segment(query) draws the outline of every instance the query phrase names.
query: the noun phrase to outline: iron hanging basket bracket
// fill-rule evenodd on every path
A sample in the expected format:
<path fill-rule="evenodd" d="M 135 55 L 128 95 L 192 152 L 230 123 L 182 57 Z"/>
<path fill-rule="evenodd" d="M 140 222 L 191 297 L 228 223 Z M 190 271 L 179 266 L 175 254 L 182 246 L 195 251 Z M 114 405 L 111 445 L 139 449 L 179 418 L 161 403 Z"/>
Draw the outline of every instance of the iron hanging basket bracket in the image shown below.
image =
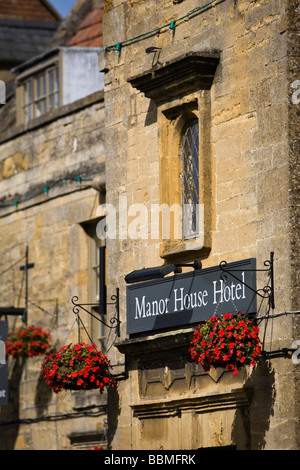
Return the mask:
<path fill-rule="evenodd" d="M 246 271 L 264 272 L 268 273 L 269 277 L 268 284 L 261 289 L 255 290 L 233 274 L 234 271 L 241 271 L 238 269 L 231 269 L 227 267 L 227 261 L 221 261 L 219 265 L 220 269 L 223 271 L 222 276 L 223 278 L 226 277 L 226 273 L 228 273 L 251 290 L 256 294 L 263 298 L 269 298 L 269 304 L 272 309 L 275 309 L 274 283 L 274 252 L 271 252 L 269 260 L 264 261 L 264 266 L 267 268 L 261 269 L 246 269 Z M 245 269 L 242 270 L 245 271 Z"/>
<path fill-rule="evenodd" d="M 72 301 L 74 314 L 78 316 L 81 309 L 110 329 L 115 329 L 118 337 L 120 337 L 120 330 L 119 307 L 119 288 L 116 289 L 116 294 L 113 294 L 111 297 L 112 302 L 106 302 L 106 305 L 115 305 L 115 316 L 110 319 L 110 325 L 105 322 L 99 317 L 89 311 L 85 307 L 94 307 L 98 306 L 99 308 L 99 303 L 90 303 L 84 304 L 78 303 L 78 297 L 73 295 Z"/>

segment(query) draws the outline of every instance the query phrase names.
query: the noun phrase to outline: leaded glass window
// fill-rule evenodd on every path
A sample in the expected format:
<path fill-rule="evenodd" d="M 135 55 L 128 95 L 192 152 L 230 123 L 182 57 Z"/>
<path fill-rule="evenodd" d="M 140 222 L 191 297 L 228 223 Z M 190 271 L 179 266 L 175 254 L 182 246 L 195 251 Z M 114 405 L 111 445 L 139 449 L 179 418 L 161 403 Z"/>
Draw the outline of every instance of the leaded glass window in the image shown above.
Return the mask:
<path fill-rule="evenodd" d="M 199 231 L 199 152 L 199 127 L 198 120 L 194 119 L 189 125 L 184 135 L 182 147 L 182 175 L 183 185 L 182 189 L 183 193 L 183 232 L 184 238 L 194 237 L 198 235 Z"/>

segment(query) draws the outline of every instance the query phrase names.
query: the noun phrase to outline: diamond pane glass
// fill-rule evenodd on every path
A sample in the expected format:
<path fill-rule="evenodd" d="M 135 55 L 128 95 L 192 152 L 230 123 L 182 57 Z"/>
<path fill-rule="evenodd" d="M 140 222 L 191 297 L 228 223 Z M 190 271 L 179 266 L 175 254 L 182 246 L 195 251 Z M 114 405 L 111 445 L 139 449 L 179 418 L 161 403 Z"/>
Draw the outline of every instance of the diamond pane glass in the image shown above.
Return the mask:
<path fill-rule="evenodd" d="M 183 224 L 184 238 L 195 236 L 199 233 L 199 219 L 198 215 L 199 199 L 199 129 L 198 120 L 194 120 L 189 126 L 184 136 L 182 150 L 183 180 Z"/>

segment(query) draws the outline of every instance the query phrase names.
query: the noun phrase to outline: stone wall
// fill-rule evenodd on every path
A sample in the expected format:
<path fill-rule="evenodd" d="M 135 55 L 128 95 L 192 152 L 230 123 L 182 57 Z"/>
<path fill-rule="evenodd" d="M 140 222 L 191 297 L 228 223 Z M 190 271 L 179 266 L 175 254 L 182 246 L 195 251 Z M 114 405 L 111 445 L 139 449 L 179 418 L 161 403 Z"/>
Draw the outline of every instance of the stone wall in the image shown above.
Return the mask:
<path fill-rule="evenodd" d="M 98 176 L 104 177 L 105 156 L 104 151 L 104 123 L 103 92 L 99 92 L 31 122 L 27 129 L 21 126 L 1 135 L 0 152 L 0 176 L 1 288 L 1 306 L 25 307 L 24 271 L 20 271 L 20 266 L 25 264 L 25 250 L 28 246 L 29 263 L 34 263 L 34 267 L 28 271 L 28 325 L 41 326 L 52 334 L 52 348 L 59 348 L 66 344 L 77 342 L 78 336 L 71 300 L 76 294 L 82 303 L 87 302 L 88 290 L 88 274 L 87 236 L 81 224 L 94 218 L 101 199 L 100 192 L 92 187 Z M 63 392 L 55 396 L 40 377 L 40 369 L 43 356 L 22 362 L 8 358 L 10 404 L 0 408 L 0 449 L 45 450 L 87 448 L 99 445 L 105 438 L 106 397 L 97 391 L 82 395 L 81 392 Z M 9 332 L 23 324 L 19 317 L 9 317 Z M 90 319 L 87 314 L 82 318 L 88 330 Z M 82 330 L 82 340 L 89 341 Z"/>
<path fill-rule="evenodd" d="M 209 211 L 205 221 L 209 242 L 207 249 L 197 251 L 204 267 L 215 266 L 222 260 L 231 261 L 252 257 L 256 257 L 258 267 L 263 267 L 271 252 L 275 252 L 275 309 L 268 313 L 299 310 L 296 263 L 297 239 L 295 224 L 297 167 L 295 162 L 298 146 L 296 130 L 297 108 L 291 102 L 291 83 L 296 79 L 298 59 L 296 48 L 296 2 L 273 0 L 262 2 L 241 0 L 214 2 L 201 9 L 192 0 L 176 1 L 105 1 L 104 33 L 105 53 L 100 58 L 100 70 L 105 70 L 106 155 L 107 201 L 119 210 L 120 197 L 127 198 L 128 205 L 141 202 L 149 209 L 151 204 L 159 203 L 176 182 L 173 164 L 162 165 L 167 159 L 177 155 L 170 150 L 176 131 L 172 114 L 165 125 L 161 117 L 168 115 L 164 104 L 174 108 L 192 100 L 181 96 L 168 100 L 166 95 L 151 99 L 134 86 L 133 77 L 154 76 L 157 70 L 188 53 L 197 53 L 201 56 L 218 55 L 219 60 L 209 92 L 208 110 L 203 117 L 205 141 L 204 156 L 208 162 L 210 175 L 204 190 Z M 218 402 L 222 410 L 221 415 L 195 411 L 197 404 L 186 404 L 187 414 L 183 414 L 181 405 L 174 414 L 169 410 L 163 419 L 160 411 L 147 414 L 137 408 L 143 404 L 150 409 L 163 407 L 162 398 L 141 396 L 137 359 L 141 345 L 130 351 L 126 347 L 126 288 L 123 277 L 132 270 L 163 264 L 161 240 L 128 238 L 108 240 L 108 289 L 121 288 L 121 344 L 115 350 L 115 362 L 125 361 L 120 351 L 128 355 L 129 379 L 118 384 L 119 413 L 114 410 L 111 436 L 113 448 L 190 448 L 235 445 L 239 448 L 266 449 L 299 447 L 295 428 L 299 415 L 299 401 L 296 396 L 297 367 L 289 358 L 281 357 L 266 361 L 256 372 L 240 378 L 238 388 L 235 381 L 222 377 L 213 384 L 202 377 L 202 383 L 187 390 L 183 388 L 165 395 L 169 399 L 204 397 L 212 393 L 219 397 Z M 290 346 L 299 333 L 296 313 L 259 322 L 265 350 L 270 351 Z M 222 396 L 236 389 L 245 390 L 248 386 L 254 390 L 250 408 L 245 402 L 227 407 L 242 413 L 238 422 L 247 422 L 244 438 L 238 439 L 234 419 L 226 409 Z M 167 367 L 175 374 L 176 366 L 166 357 L 159 367 Z M 265 287 L 266 274 L 258 272 L 257 288 Z M 184 442 L 178 437 L 190 432 L 195 432 L 194 441 Z M 192 258 L 183 252 L 166 258 L 172 260 Z M 173 432 L 165 440 L 161 437 L 167 426 Z M 196 90 L 199 109 L 203 101 L 200 90 Z M 267 314 L 268 307 L 265 302 L 259 314 Z M 172 21 L 176 21 L 173 30 L 169 27 Z"/>

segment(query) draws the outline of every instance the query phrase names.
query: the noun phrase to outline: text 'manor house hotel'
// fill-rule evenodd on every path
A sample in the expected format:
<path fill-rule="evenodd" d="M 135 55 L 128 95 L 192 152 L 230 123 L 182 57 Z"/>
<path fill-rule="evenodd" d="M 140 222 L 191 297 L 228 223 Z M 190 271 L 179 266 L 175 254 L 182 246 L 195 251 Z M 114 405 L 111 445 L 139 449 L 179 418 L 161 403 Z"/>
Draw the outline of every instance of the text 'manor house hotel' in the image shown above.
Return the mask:
<path fill-rule="evenodd" d="M 284 0 L 249 1 L 241 0 L 202 1 L 189 0 L 105 1 L 104 28 L 104 51 L 99 54 L 99 69 L 105 73 L 106 178 L 106 207 L 99 208 L 98 215 L 114 214 L 107 218 L 107 298 L 119 291 L 120 335 L 110 353 L 120 377 L 117 388 L 110 394 L 108 420 L 109 440 L 112 449 L 299 449 L 299 362 L 297 352 L 300 337 L 299 322 L 298 254 L 299 236 L 296 207 L 298 202 L 298 115 L 297 82 L 299 88 L 299 2 Z M 257 368 L 248 367 L 235 376 L 226 370 L 211 369 L 208 373 L 192 362 L 188 351 L 195 324 L 216 313 L 236 312 L 239 308 L 256 316 L 265 355 Z M 152 236 L 151 217 L 158 207 L 183 208 L 167 235 Z M 185 264 L 182 274 L 174 274 L 173 264 Z M 194 260 L 201 260 L 202 269 L 193 269 Z M 208 308 L 197 311 L 196 300 Z M 171 306 L 171 293 L 176 306 Z M 159 270 L 162 278 L 154 278 Z M 146 271 L 142 268 L 160 268 Z"/>

